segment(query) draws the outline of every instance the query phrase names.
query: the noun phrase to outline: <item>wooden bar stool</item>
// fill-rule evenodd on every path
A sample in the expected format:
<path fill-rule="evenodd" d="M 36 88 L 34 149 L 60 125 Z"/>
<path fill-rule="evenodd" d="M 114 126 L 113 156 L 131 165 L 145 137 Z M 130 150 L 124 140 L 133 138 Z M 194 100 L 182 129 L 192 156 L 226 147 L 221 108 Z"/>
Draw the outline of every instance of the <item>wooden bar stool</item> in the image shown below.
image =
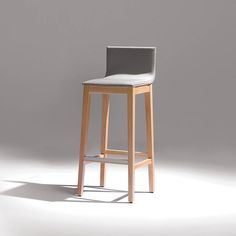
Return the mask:
<path fill-rule="evenodd" d="M 128 201 L 133 203 L 134 197 L 134 175 L 137 168 L 148 165 L 149 177 L 149 191 L 154 193 L 154 148 L 153 125 L 153 109 L 152 88 L 152 84 L 155 78 L 156 54 L 156 49 L 153 47 L 107 47 L 107 66 L 106 75 L 104 78 L 89 80 L 84 82 L 83 97 L 82 119 L 81 126 L 80 156 L 79 163 L 78 190 L 78 195 L 82 196 L 83 192 L 84 168 L 86 162 L 100 162 L 100 185 L 104 187 L 105 181 L 105 177 L 106 163 L 123 164 L 128 165 Z M 128 131 L 128 150 L 124 150 L 108 149 L 108 132 L 109 110 L 109 94 L 125 94 L 127 97 Z M 102 94 L 102 121 L 101 144 L 101 153 L 96 156 L 88 156 L 85 154 L 88 135 L 88 131 L 90 104 L 90 98 L 92 93 L 98 93 Z M 147 139 L 147 152 L 135 152 L 135 102 L 137 94 L 144 94 L 145 98 L 146 121 Z M 106 155 L 128 155 L 128 159 L 111 158 Z M 141 161 L 135 162 L 135 156 L 141 156 L 145 158 Z"/>

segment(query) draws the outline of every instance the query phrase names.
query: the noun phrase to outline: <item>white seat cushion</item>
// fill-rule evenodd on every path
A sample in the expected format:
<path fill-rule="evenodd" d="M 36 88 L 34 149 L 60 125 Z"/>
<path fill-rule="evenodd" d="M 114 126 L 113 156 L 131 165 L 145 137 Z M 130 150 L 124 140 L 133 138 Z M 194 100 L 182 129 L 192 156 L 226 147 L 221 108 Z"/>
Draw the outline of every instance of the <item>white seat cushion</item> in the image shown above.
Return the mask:
<path fill-rule="evenodd" d="M 103 78 L 88 80 L 82 83 L 85 85 L 105 85 L 124 86 L 133 86 L 133 87 L 151 84 L 154 80 L 154 75 L 151 73 L 147 73 L 143 74 L 118 74 L 107 76 Z"/>

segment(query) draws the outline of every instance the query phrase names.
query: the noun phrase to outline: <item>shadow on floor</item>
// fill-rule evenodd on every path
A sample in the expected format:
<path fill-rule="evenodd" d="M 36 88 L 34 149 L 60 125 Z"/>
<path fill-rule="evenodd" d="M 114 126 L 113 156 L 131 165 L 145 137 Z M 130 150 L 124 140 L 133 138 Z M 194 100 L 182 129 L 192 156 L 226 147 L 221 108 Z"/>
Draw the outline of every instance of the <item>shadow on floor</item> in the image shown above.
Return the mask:
<path fill-rule="evenodd" d="M 4 181 L 6 182 L 19 184 L 21 185 L 14 188 L 1 193 L 1 195 L 23 198 L 38 200 L 44 201 L 55 202 L 65 201 L 70 202 L 96 203 L 122 203 L 124 204 L 129 202 L 118 202 L 128 196 L 127 191 L 112 189 L 102 187 L 98 186 L 84 186 L 84 193 L 88 192 L 101 193 L 121 193 L 122 195 L 110 201 L 97 200 L 95 199 L 80 197 L 76 195 L 76 185 L 65 185 L 45 184 L 28 182 L 20 181 Z M 148 192 L 137 191 L 134 193 L 146 193 Z"/>

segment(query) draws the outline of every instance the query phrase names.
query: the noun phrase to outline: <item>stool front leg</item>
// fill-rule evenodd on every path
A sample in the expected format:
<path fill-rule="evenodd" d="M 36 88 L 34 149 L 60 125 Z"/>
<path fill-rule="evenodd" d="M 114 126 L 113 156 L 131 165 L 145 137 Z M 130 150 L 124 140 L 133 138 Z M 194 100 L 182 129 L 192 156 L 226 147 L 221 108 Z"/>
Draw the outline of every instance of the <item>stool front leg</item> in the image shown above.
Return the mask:
<path fill-rule="evenodd" d="M 146 123 L 147 143 L 147 155 L 150 160 L 151 158 L 151 162 L 148 166 L 149 178 L 149 190 L 150 192 L 154 192 L 155 184 L 155 174 L 154 169 L 155 171 L 154 160 L 154 138 L 153 131 L 154 127 L 153 122 L 153 100 L 152 89 L 152 85 L 150 85 L 150 91 L 147 93 L 145 93 L 145 99 L 146 119 Z"/>
<path fill-rule="evenodd" d="M 91 96 L 89 92 L 89 88 L 88 86 L 84 86 L 83 93 L 83 102 L 81 126 L 80 148 L 79 170 L 78 183 L 78 189 L 77 189 L 79 197 L 80 195 L 81 197 L 83 193 L 84 177 L 84 159 L 87 141 L 88 135 L 89 118 L 90 104 L 90 98 Z"/>
<path fill-rule="evenodd" d="M 127 105 L 128 111 L 127 109 L 128 117 L 128 201 L 132 203 L 134 200 L 134 194 L 135 174 L 134 164 L 135 158 L 135 93 L 134 88 L 130 88 L 127 97 L 128 102 L 127 100 L 128 107 Z"/>
<path fill-rule="evenodd" d="M 109 95 L 107 94 L 103 94 L 102 97 L 102 118 L 101 137 L 101 153 L 104 157 L 105 159 L 106 155 L 105 152 L 107 148 L 108 142 L 108 135 L 109 117 Z M 100 186 L 104 187 L 105 183 L 106 167 L 105 163 L 101 163 L 100 166 Z"/>

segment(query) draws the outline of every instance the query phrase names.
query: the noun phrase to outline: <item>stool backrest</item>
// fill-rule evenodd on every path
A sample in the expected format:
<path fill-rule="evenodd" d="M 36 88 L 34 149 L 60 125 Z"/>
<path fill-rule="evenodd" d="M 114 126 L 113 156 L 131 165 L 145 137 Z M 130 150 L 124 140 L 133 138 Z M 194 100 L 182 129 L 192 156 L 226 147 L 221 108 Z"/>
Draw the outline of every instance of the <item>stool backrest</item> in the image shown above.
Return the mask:
<path fill-rule="evenodd" d="M 154 47 L 134 47 L 109 46 L 107 49 L 106 72 L 106 76 L 117 74 L 139 74 L 148 73 L 152 74 L 155 78 L 156 56 L 156 48 Z"/>

